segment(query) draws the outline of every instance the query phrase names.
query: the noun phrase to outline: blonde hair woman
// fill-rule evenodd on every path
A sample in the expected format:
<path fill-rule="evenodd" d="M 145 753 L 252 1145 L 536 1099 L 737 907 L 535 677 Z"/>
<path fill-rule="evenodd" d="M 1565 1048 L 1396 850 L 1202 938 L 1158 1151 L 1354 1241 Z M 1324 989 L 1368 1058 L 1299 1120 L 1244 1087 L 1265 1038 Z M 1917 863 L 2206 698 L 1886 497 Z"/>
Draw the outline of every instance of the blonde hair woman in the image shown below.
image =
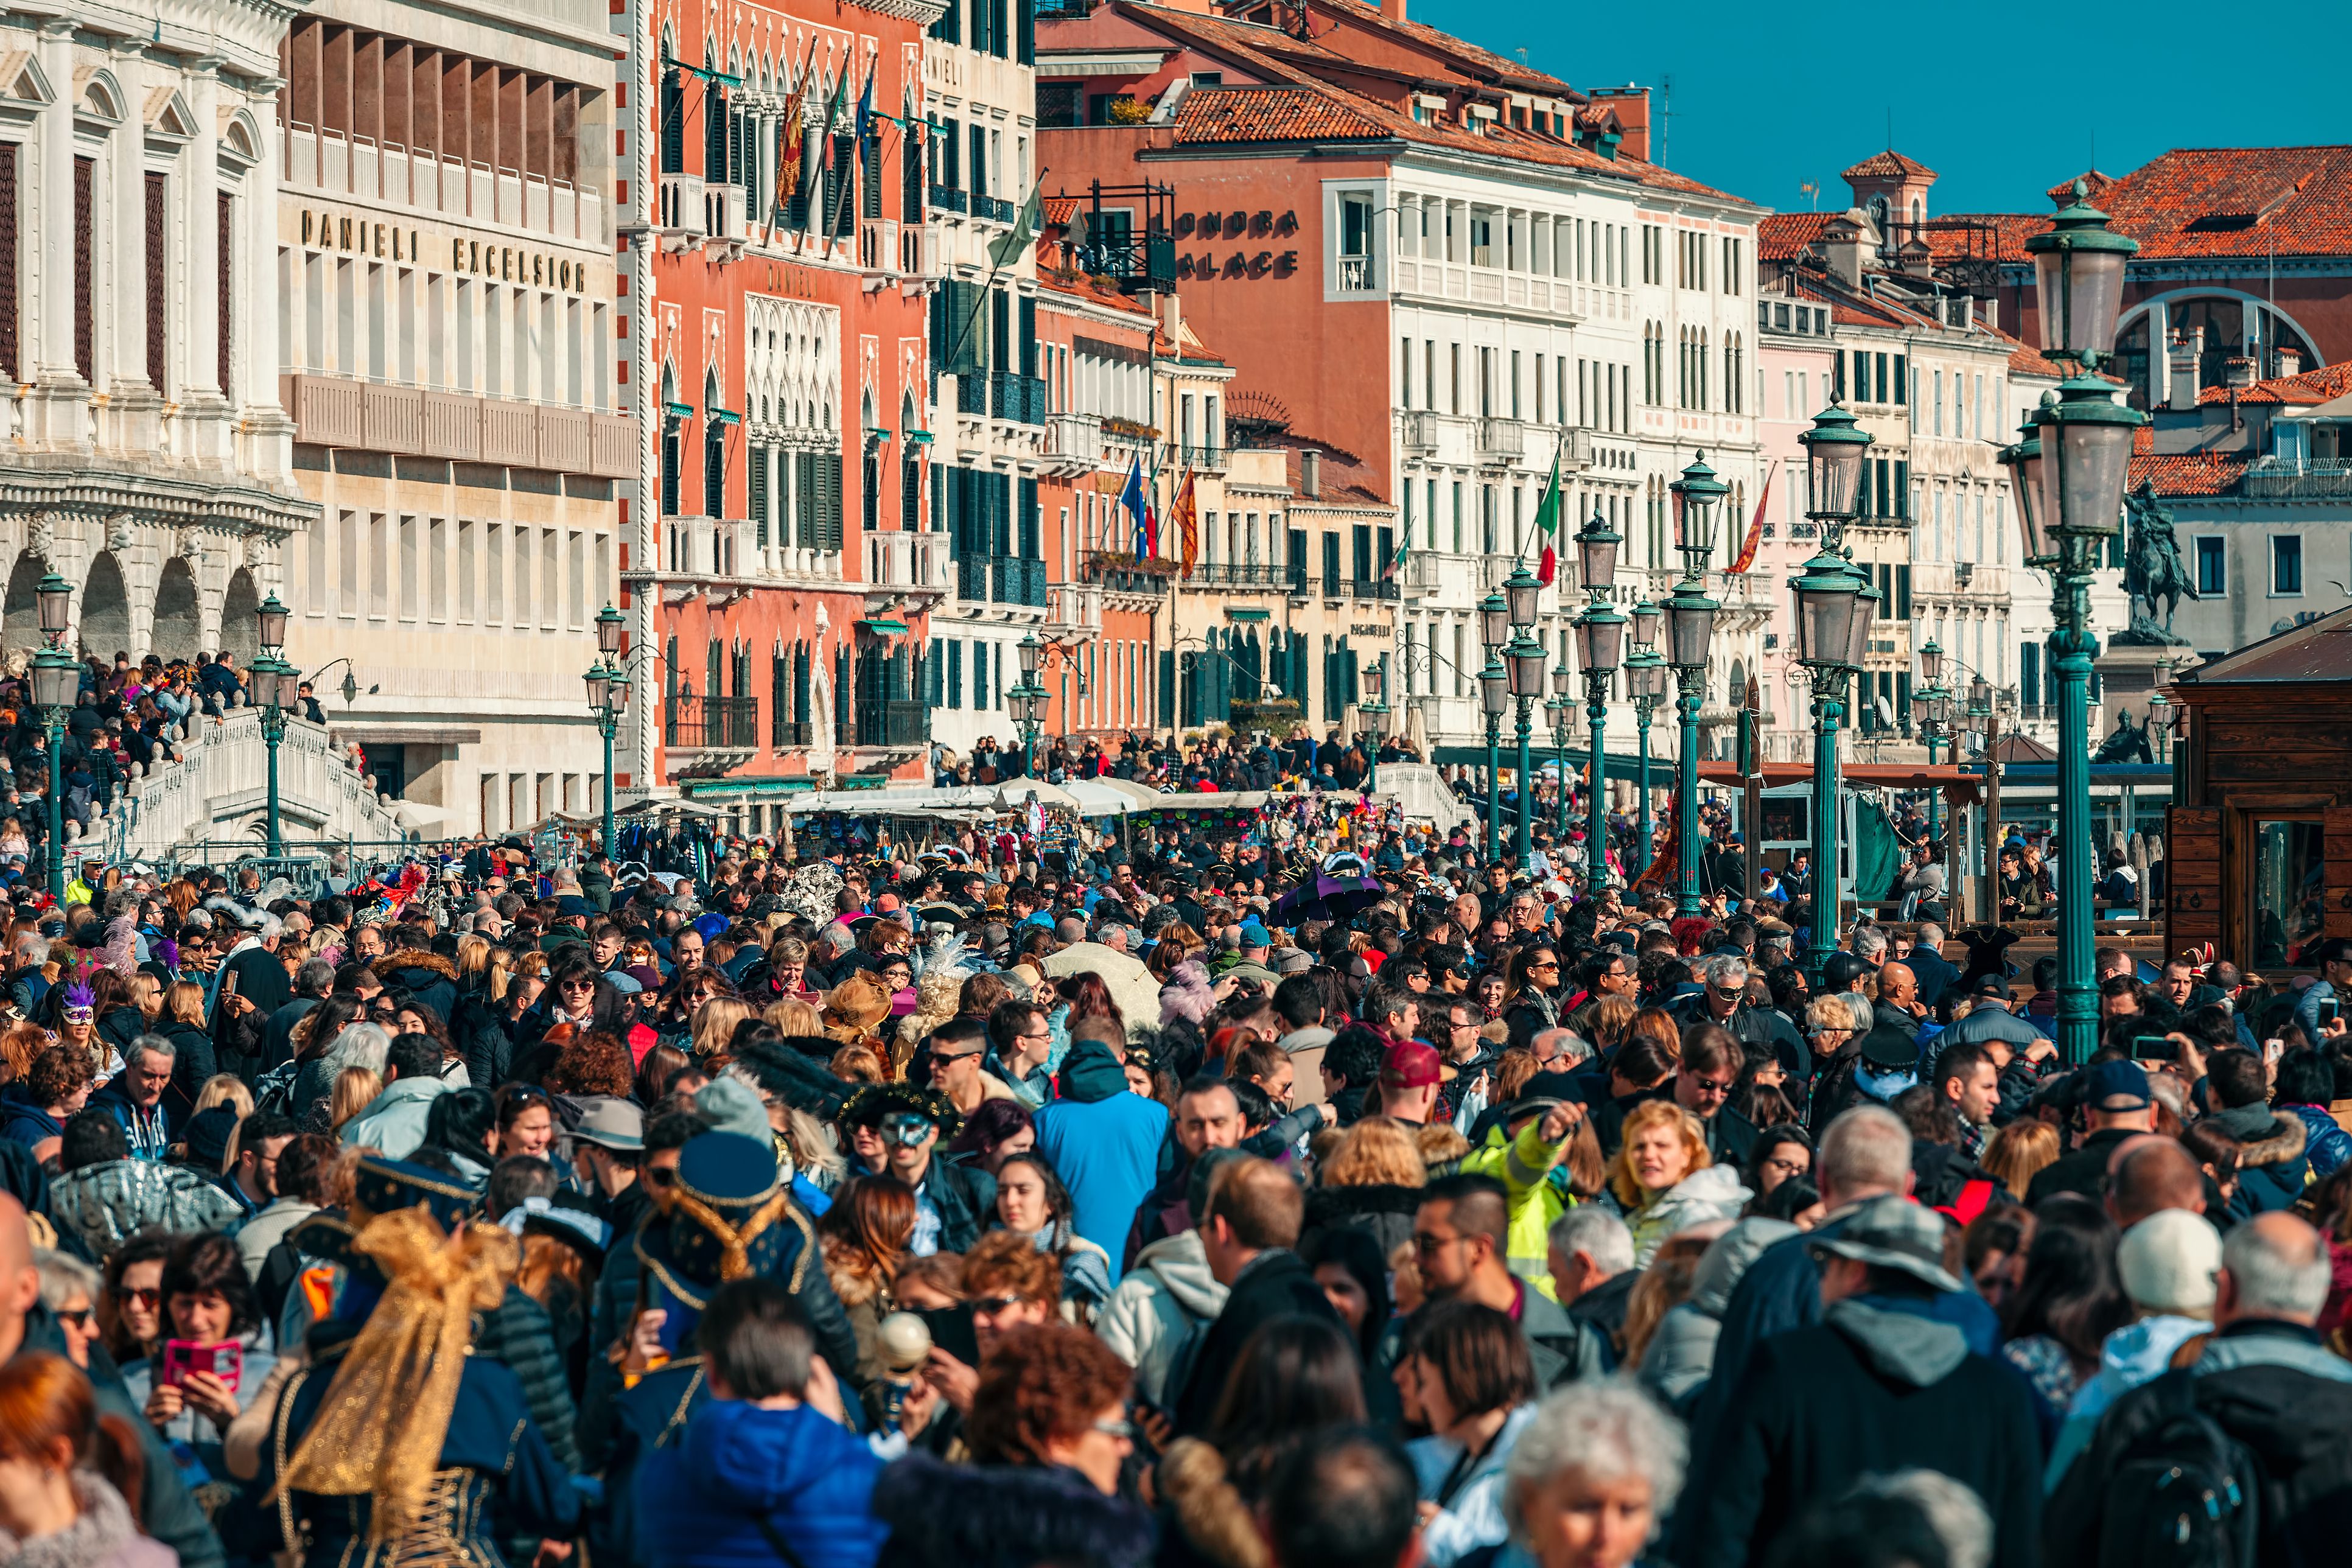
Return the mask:
<path fill-rule="evenodd" d="M 338 1135 L 344 1124 L 367 1108 L 383 1089 L 381 1074 L 366 1067 L 353 1066 L 342 1068 L 335 1078 L 330 1103 L 330 1121 L 331 1127 Z"/>
<path fill-rule="evenodd" d="M 822 1021 L 816 1007 L 795 996 L 782 998 L 771 1004 L 761 1015 L 762 1019 L 787 1037 L 815 1036 L 822 1033 Z"/>
<path fill-rule="evenodd" d="M 730 1050 L 738 1024 L 755 1016 L 749 1004 L 734 997 L 714 996 L 695 1010 L 690 1031 L 694 1054 L 698 1057 L 707 1057 Z"/>
<path fill-rule="evenodd" d="M 253 1114 L 256 1101 L 250 1089 L 234 1073 L 219 1073 L 207 1079 L 199 1091 L 191 1111 L 192 1116 L 217 1106 L 227 1105 L 235 1110 L 240 1121 Z"/>
<path fill-rule="evenodd" d="M 460 989 L 470 991 L 482 982 L 490 963 L 493 944 L 478 933 L 467 933 L 458 939 L 454 960 Z"/>
<path fill-rule="evenodd" d="M 1307 1228 L 1311 1229 L 1350 1224 L 1369 1232 L 1385 1253 L 1412 1239 L 1413 1219 L 1428 1174 L 1413 1131 L 1402 1122 L 1384 1116 L 1368 1116 L 1346 1130 L 1328 1155 L 1318 1165 L 1318 1184 L 1307 1193 Z"/>
<path fill-rule="evenodd" d="M 1714 1164 L 1699 1121 L 1671 1099 L 1640 1102 L 1624 1120 L 1622 1146 L 1608 1166 L 1606 1196 L 1632 1230 L 1635 1245 L 1634 1268 L 1645 1268 L 1666 1239 L 1690 1226 L 1717 1218 L 1735 1218 L 1752 1194 L 1740 1184 L 1736 1167 Z"/>
<path fill-rule="evenodd" d="M 2060 1157 L 2060 1134 L 2055 1125 L 2035 1119 L 2021 1117 L 1994 1133 L 1978 1162 L 2011 1193 L 2022 1199 L 2035 1175 Z"/>

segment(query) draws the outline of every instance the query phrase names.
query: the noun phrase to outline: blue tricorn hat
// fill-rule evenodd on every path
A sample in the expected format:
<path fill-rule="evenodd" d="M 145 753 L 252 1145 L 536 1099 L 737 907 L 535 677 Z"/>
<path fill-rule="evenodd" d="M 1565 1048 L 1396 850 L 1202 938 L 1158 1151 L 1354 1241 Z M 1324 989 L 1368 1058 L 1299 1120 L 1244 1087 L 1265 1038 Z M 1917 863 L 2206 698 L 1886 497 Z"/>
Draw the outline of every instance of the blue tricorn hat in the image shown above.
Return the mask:
<path fill-rule="evenodd" d="M 772 1146 L 738 1133 L 714 1131 L 698 1135 L 682 1147 L 675 1183 L 663 1199 L 667 1215 L 652 1216 L 638 1229 L 634 1247 L 644 1270 L 640 1304 L 670 1313 L 666 1337 L 681 1328 L 681 1318 L 698 1317 L 717 1288 L 729 1280 L 755 1275 L 772 1278 L 796 1290 L 818 1253 L 814 1227 L 782 1180 Z"/>

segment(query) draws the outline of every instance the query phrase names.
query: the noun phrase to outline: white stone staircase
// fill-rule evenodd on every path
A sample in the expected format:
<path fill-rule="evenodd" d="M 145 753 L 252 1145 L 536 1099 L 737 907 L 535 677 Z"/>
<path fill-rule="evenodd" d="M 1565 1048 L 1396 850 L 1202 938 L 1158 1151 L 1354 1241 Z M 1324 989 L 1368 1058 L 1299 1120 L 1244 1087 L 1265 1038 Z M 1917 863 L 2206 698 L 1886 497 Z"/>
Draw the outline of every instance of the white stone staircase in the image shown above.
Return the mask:
<path fill-rule="evenodd" d="M 110 860 L 166 855 L 176 848 L 195 844 L 249 843 L 257 854 L 265 847 L 267 829 L 268 749 L 262 736 L 259 710 L 245 705 L 216 718 L 198 712 L 178 729 L 177 761 L 159 761 L 151 771 L 132 766 L 134 776 L 119 791 L 110 809 L 93 816 L 87 838 L 101 846 Z M 305 841 L 353 840 L 364 843 L 404 841 L 413 837 L 390 803 L 352 767 L 327 728 L 298 718 L 289 720 L 278 750 L 281 829 L 290 847 Z"/>

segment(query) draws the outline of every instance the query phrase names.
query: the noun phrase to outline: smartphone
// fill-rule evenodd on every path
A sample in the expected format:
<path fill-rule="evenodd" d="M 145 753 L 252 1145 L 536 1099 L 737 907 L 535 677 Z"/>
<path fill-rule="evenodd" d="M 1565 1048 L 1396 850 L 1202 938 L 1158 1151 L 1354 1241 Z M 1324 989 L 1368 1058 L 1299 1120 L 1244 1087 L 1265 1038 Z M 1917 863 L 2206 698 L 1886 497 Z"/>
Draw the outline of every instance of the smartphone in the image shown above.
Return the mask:
<path fill-rule="evenodd" d="M 2333 995 L 2320 999 L 2316 1005 L 2316 1021 L 2323 1026 L 2336 1022 L 2340 1013 L 2340 1001 Z"/>
<path fill-rule="evenodd" d="M 2163 1036 L 2144 1035 L 2134 1037 L 2132 1047 L 2133 1058 L 2137 1060 L 2150 1061 L 2176 1061 L 2179 1056 L 2177 1043 Z"/>
<path fill-rule="evenodd" d="M 181 1385 L 192 1373 L 205 1373 L 215 1376 L 231 1394 L 237 1391 L 241 1378 L 242 1347 L 234 1342 L 210 1345 L 184 1340 L 167 1340 L 164 1347 L 162 1381 L 170 1385 Z"/>
<path fill-rule="evenodd" d="M 224 974 L 220 994 L 225 997 L 236 995 L 238 990 L 239 972 L 232 968 Z"/>

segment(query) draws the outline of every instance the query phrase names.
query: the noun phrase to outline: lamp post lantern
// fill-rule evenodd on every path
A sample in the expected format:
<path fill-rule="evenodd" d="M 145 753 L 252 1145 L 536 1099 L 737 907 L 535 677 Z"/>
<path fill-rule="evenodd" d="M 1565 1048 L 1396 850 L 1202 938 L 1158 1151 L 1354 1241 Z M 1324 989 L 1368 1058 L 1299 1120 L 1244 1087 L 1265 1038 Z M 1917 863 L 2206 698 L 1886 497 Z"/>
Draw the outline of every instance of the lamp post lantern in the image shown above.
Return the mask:
<path fill-rule="evenodd" d="M 1574 706 L 1570 697 L 1576 674 L 1564 657 L 1550 673 L 1552 696 L 1544 703 L 1554 730 L 1557 777 L 1555 835 L 1557 841 L 1564 845 L 1569 832 L 1569 805 L 1567 749 Z"/>
<path fill-rule="evenodd" d="M 1588 810 L 1586 891 L 1595 897 L 1608 879 L 1605 770 L 1605 737 L 1607 708 L 1615 672 L 1621 663 L 1627 618 L 1611 606 L 1622 538 L 1597 510 L 1577 536 L 1580 584 L 1588 595 L 1589 605 L 1577 624 L 1576 634 L 1585 677 L 1591 769 Z"/>
<path fill-rule="evenodd" d="M 1490 649 L 1488 660 L 1478 675 L 1479 693 L 1485 720 L 1487 759 L 1486 860 L 1492 862 L 1499 856 L 1498 748 L 1501 718 L 1509 705 L 1508 674 L 1497 649 Z"/>
<path fill-rule="evenodd" d="M 1730 491 L 1706 461 L 1701 451 L 1668 488 L 1673 500 L 1676 549 L 1685 556 L 1685 574 L 1664 605 L 1667 643 L 1666 661 L 1675 671 L 1680 731 L 1676 770 L 1677 916 L 1695 917 L 1700 913 L 1697 779 L 1698 716 L 1705 691 L 1708 653 L 1718 604 L 1705 593 L 1705 572 L 1714 554 L 1718 507 Z"/>
<path fill-rule="evenodd" d="M 614 796 L 613 752 L 619 723 L 627 708 L 631 683 L 625 666 L 601 650 L 598 661 L 584 676 L 588 707 L 597 725 L 603 744 L 604 764 L 602 796 L 603 836 L 601 847 L 608 858 L 616 855 Z M 600 616 L 600 642 L 603 626 Z"/>
<path fill-rule="evenodd" d="M 1547 651 L 1534 635 L 1540 584 L 1523 563 L 1514 568 L 1504 590 L 1512 639 L 1504 650 L 1509 692 L 1515 700 L 1517 748 L 1517 805 L 1514 852 L 1516 867 L 1524 869 L 1530 860 L 1533 792 L 1530 786 L 1532 708 L 1547 689 Z"/>
<path fill-rule="evenodd" d="M 1649 735 L 1653 715 L 1665 693 L 1665 664 L 1654 647 L 1664 613 L 1646 598 L 1635 605 L 1631 620 L 1636 648 L 1626 663 L 1628 693 L 1634 709 L 1638 734 L 1637 772 L 1638 816 L 1635 876 L 1647 871 L 1654 857 Z"/>
<path fill-rule="evenodd" d="M 1861 476 L 1872 437 L 1845 408 L 1832 402 L 1799 437 L 1806 449 L 1809 483 L 1808 517 L 1820 527 L 1821 548 L 1790 584 L 1795 596 L 1798 661 L 1808 669 L 1813 691 L 1814 743 L 1811 838 L 1816 869 L 1807 968 L 1817 985 L 1829 957 L 1836 949 L 1843 906 L 1841 834 L 1843 807 L 1837 737 L 1845 717 L 1847 681 L 1859 677 L 1868 648 L 1867 603 L 1877 598 L 1864 572 L 1853 566 L 1843 535 L 1858 505 Z"/>
<path fill-rule="evenodd" d="M 1368 797 L 1376 792 L 1378 752 L 1384 730 L 1384 719 L 1390 709 L 1383 700 L 1385 659 L 1385 655 L 1370 666 L 1360 670 L 1359 679 L 1366 693 L 1358 707 L 1370 721 L 1370 732 L 1367 738 L 1367 769 L 1364 793 Z"/>
<path fill-rule="evenodd" d="M 1039 679 L 1045 646 L 1032 633 L 1025 635 L 1016 647 L 1022 674 L 1020 681 L 1005 692 L 1008 714 L 1021 729 L 1024 751 L 1024 777 L 1036 778 L 1035 749 L 1051 695 Z"/>
<path fill-rule="evenodd" d="M 268 754 L 267 819 L 267 851 L 273 859 L 283 857 L 278 752 L 285 735 L 288 714 L 299 700 L 299 671 L 281 656 L 289 614 L 272 592 L 256 610 L 257 632 L 262 652 L 251 662 L 250 672 L 261 709 L 259 722 Z"/>
<path fill-rule="evenodd" d="M 60 754 L 66 722 L 77 700 L 82 670 L 78 661 L 62 646 L 70 623 L 72 586 L 53 569 L 46 574 L 35 590 L 44 646 L 33 659 L 31 677 L 34 700 L 44 727 L 48 768 L 47 857 L 51 900 L 58 910 L 63 911 L 66 885 Z"/>
<path fill-rule="evenodd" d="M 1937 763 L 1939 744 L 1947 738 L 1951 694 L 1940 684 L 1944 654 L 1939 645 L 1931 638 L 1919 651 L 1920 674 L 1925 684 L 1912 694 L 1914 723 L 1927 749 L 1928 767 L 1932 770 Z M 1927 804 L 1927 838 L 1932 845 L 1937 837 L 1937 811 L 1940 791 L 1930 787 Z"/>

